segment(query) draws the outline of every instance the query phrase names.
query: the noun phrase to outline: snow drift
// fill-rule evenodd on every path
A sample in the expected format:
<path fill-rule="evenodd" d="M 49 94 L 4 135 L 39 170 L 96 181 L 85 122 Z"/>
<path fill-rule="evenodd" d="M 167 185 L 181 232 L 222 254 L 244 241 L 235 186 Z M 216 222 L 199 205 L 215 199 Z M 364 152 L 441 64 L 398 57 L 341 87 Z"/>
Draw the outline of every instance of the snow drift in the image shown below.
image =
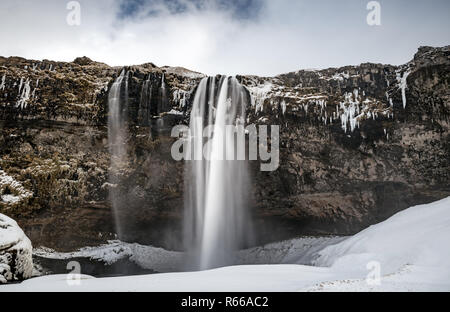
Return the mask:
<path fill-rule="evenodd" d="M 319 258 L 313 262 L 318 266 L 331 266 L 336 269 L 342 269 L 354 267 L 358 264 L 365 264 L 369 261 L 378 261 L 382 265 L 384 273 L 388 274 L 396 271 L 403 266 L 412 265 L 449 269 L 450 263 L 450 197 L 441 201 L 427 205 L 417 206 L 401 212 L 384 222 L 373 226 L 354 236 L 338 244 L 327 247 L 319 252 Z"/>

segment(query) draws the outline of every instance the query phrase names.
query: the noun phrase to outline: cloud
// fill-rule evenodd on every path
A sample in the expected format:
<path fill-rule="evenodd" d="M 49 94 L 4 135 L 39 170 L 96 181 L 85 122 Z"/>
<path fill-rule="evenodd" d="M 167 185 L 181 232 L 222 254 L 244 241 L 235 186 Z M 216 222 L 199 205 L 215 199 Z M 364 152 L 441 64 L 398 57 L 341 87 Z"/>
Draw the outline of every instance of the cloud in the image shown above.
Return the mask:
<path fill-rule="evenodd" d="M 366 1 L 354 0 L 335 1 L 331 0 L 303 1 L 279 0 L 165 0 L 81 0 L 81 27 L 72 27 L 66 24 L 67 9 L 65 0 L 22 0 L 3 0 L 0 4 L 0 54 L 5 56 L 16 55 L 36 59 L 50 59 L 68 61 L 83 55 L 113 65 L 128 65 L 152 62 L 158 65 L 182 66 L 209 74 L 249 74 L 272 75 L 304 68 L 320 68 L 362 63 L 367 61 L 398 64 L 409 61 L 419 45 L 449 45 L 448 29 L 450 25 L 446 15 L 450 6 L 446 0 L 435 0 L 432 6 L 422 1 L 399 0 L 390 2 L 382 1 L 382 26 L 372 28 L 366 24 Z"/>
<path fill-rule="evenodd" d="M 177 15 L 194 11 L 200 12 L 217 11 L 225 11 L 230 13 L 231 17 L 237 19 L 249 19 L 257 17 L 260 11 L 262 6 L 265 2 L 261 0 L 179 0 L 120 0 L 118 18 L 143 18 L 167 14 Z"/>

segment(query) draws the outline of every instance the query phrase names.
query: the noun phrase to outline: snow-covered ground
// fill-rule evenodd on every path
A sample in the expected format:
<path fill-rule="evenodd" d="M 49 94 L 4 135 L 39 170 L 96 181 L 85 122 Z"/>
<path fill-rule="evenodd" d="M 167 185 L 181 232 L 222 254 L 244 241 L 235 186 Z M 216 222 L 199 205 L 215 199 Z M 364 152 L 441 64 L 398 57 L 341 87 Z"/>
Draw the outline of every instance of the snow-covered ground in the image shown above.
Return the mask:
<path fill-rule="evenodd" d="M 96 279 L 88 276 L 81 276 L 80 282 L 68 281 L 68 275 L 60 275 L 48 276 L 32 279 L 19 284 L 0 286 L 0 291 L 190 291 L 206 291 L 210 292 L 223 291 L 253 292 L 272 291 L 278 292 L 291 291 L 450 291 L 450 197 L 439 202 L 414 207 L 399 213 L 385 222 L 375 225 L 352 237 L 330 245 L 328 240 L 323 246 L 314 243 L 315 250 L 308 249 L 307 258 L 302 252 L 304 244 L 299 243 L 298 254 L 293 252 L 296 248 L 276 248 L 287 251 L 276 253 L 274 260 L 284 263 L 312 263 L 316 266 L 308 266 L 297 264 L 262 265 L 243 265 L 201 272 L 157 274 L 153 275 Z M 252 255 L 262 253 L 267 247 L 243 252 L 243 261 Z M 282 246 L 296 246 L 296 242 L 290 241 Z"/>

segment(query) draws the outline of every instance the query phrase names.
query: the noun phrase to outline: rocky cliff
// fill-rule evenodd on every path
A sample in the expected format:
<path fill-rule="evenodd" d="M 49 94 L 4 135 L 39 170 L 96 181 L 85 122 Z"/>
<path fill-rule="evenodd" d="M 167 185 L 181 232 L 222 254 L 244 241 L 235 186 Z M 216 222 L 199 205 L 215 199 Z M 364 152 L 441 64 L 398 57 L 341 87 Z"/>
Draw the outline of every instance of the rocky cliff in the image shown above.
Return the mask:
<path fill-rule="evenodd" d="M 411 62 L 401 66 L 365 64 L 334 69 L 300 71 L 273 77 L 238 76 L 238 80 L 246 87 L 252 99 L 248 106 L 248 123 L 280 125 L 280 168 L 274 172 L 260 172 L 258 162 L 250 162 L 252 181 L 249 204 L 255 217 L 255 230 L 260 241 L 271 241 L 303 234 L 352 234 L 371 224 L 381 221 L 407 207 L 436 200 L 450 195 L 450 87 L 450 47 L 437 48 L 421 47 Z M 114 224 L 107 192 L 113 187 L 120 193 L 124 204 L 122 217 L 127 220 L 126 236 L 121 239 L 179 249 L 181 219 L 183 215 L 183 163 L 172 160 L 170 150 L 174 139 L 169 136 L 174 124 L 188 124 L 191 103 L 198 83 L 204 75 L 181 68 L 156 66 L 151 63 L 128 67 L 128 100 L 126 107 L 128 134 L 127 141 L 129 161 L 120 173 L 122 183 L 114 186 L 107 182 L 110 160 L 107 135 L 108 90 L 122 69 L 80 58 L 71 63 L 26 60 L 17 58 L 0 58 L 0 122 L 2 129 L 0 136 L 0 211 L 16 219 L 36 246 L 43 245 L 63 250 L 100 243 L 114 236 Z"/>

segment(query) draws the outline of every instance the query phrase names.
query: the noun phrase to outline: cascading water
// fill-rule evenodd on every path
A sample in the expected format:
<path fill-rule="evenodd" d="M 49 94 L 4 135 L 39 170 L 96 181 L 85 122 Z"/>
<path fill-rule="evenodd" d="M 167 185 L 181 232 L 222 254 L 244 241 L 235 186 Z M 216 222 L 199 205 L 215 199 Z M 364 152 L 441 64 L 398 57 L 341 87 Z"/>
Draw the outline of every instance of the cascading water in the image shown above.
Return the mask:
<path fill-rule="evenodd" d="M 246 114 L 246 105 L 248 101 L 248 94 L 245 89 L 235 78 L 221 77 L 222 78 L 209 77 L 202 80 L 199 85 L 194 99 L 190 124 L 190 136 L 187 149 L 187 154 L 192 156 L 192 160 L 188 161 L 186 173 L 185 231 L 186 245 L 190 258 L 189 264 L 190 268 L 203 270 L 233 264 L 235 252 L 245 244 L 250 232 L 250 225 L 245 201 L 248 181 L 246 164 L 246 160 L 233 160 L 236 144 L 235 135 L 230 135 L 227 131 L 227 126 L 244 125 Z M 212 131 L 204 137 L 204 128 L 209 126 Z"/>
<path fill-rule="evenodd" d="M 161 99 L 159 104 L 158 107 L 158 113 L 166 111 L 169 107 L 169 104 L 167 96 L 167 89 L 165 79 L 165 75 L 163 72 L 161 80 L 160 95 Z"/>
<path fill-rule="evenodd" d="M 108 107 L 109 111 L 108 120 L 108 137 L 109 149 L 111 160 L 109 176 L 110 190 L 109 194 L 111 203 L 112 203 L 116 226 L 117 233 L 121 238 L 122 234 L 122 230 L 120 212 L 123 205 L 118 189 L 121 181 L 119 174 L 121 169 L 126 164 L 127 156 L 126 138 L 127 134 L 125 122 L 126 110 L 128 99 L 128 73 L 124 69 L 111 87 L 108 98 Z"/>
<path fill-rule="evenodd" d="M 150 125 L 151 117 L 151 109 L 153 88 L 152 81 L 152 77 L 150 73 L 147 78 L 144 82 L 142 86 L 140 98 L 140 102 L 138 114 L 138 120 L 139 124 L 143 126 L 147 126 Z"/>

